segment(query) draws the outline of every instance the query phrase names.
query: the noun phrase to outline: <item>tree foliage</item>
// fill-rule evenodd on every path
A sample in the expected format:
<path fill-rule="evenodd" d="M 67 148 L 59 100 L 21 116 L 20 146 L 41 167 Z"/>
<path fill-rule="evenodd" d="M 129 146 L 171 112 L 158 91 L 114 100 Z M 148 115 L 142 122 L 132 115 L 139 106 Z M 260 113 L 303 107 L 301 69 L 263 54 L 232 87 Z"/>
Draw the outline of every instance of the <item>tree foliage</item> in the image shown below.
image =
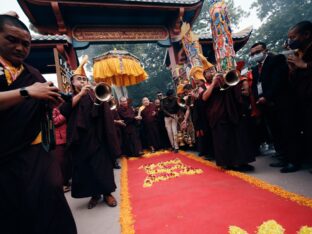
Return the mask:
<path fill-rule="evenodd" d="M 262 41 L 267 43 L 269 49 L 273 51 L 278 52 L 282 50 L 282 46 L 287 38 L 287 33 L 290 27 L 301 21 L 306 20 L 312 20 L 312 0 L 298 0 L 294 1 L 288 0 L 257 0 L 252 4 L 252 8 L 256 8 L 258 17 L 264 22 L 261 27 L 254 31 L 247 45 L 243 50 L 239 53 L 240 55 L 247 54 L 249 49 L 252 44 L 258 41 Z"/>

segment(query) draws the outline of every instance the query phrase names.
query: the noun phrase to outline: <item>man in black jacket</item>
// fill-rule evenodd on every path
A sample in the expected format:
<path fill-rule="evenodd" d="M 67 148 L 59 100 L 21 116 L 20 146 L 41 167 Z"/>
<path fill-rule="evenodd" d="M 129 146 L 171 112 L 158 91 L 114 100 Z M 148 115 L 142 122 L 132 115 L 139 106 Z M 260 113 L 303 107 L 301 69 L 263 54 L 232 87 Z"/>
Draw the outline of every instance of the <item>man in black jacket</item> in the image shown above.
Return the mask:
<path fill-rule="evenodd" d="M 258 42 L 251 47 L 250 52 L 250 59 L 258 64 L 252 68 L 253 81 L 252 86 L 252 91 L 256 101 L 256 103 L 261 111 L 266 121 L 271 133 L 276 151 L 280 155 L 282 159 L 290 152 L 289 149 L 290 143 L 287 136 L 289 135 L 288 128 L 290 120 L 289 116 L 291 104 L 291 100 L 289 94 L 289 90 L 288 67 L 285 56 L 281 55 L 276 55 L 269 53 L 265 43 L 261 42 Z M 283 160 L 282 162 L 269 164 L 274 167 L 281 167 L 285 166 L 285 162 Z"/>

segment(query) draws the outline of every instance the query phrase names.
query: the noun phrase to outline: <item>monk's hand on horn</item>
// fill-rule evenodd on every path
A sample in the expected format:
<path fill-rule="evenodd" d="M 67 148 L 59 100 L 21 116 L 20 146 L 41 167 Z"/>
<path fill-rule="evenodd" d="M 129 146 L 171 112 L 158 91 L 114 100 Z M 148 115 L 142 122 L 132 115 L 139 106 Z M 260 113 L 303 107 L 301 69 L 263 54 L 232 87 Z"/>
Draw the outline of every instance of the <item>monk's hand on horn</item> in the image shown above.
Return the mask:
<path fill-rule="evenodd" d="M 91 85 L 85 85 L 81 88 L 81 92 L 80 90 L 79 95 L 84 96 L 90 91 L 92 90 L 92 89 Z"/>
<path fill-rule="evenodd" d="M 216 85 L 221 85 L 221 83 L 223 79 L 223 75 L 219 73 L 215 74 L 212 80 L 212 81 L 211 85 L 215 86 Z"/>

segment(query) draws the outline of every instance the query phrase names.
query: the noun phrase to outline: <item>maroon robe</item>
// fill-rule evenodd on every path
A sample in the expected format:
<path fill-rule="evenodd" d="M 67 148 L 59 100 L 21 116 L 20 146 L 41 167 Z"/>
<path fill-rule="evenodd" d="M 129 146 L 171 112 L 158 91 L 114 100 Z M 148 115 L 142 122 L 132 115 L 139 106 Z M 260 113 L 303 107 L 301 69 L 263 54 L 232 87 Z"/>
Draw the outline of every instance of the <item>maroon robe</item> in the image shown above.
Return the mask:
<path fill-rule="evenodd" d="M 53 234 L 57 233 L 64 234 L 70 234 L 77 233 L 75 223 L 63 193 L 61 172 L 55 158 L 49 153 L 44 150 L 41 144 L 35 145 L 30 145 L 42 129 L 40 127 L 40 122 L 43 116 L 43 102 L 35 99 L 27 99 L 21 103 L 6 110 L 0 111 L 0 216 L 0 221 L 1 233 L 30 233 L 37 234 L 42 233 Z M 16 89 L 34 84 L 36 82 L 45 82 L 39 71 L 24 63 L 24 71 L 9 87 L 4 76 L 0 76 L 0 92 Z"/>
<path fill-rule="evenodd" d="M 122 146 L 122 129 L 123 127 L 121 125 L 117 124 L 115 124 L 115 127 L 118 140 L 120 147 Z M 112 110 L 113 120 L 121 120 L 121 119 L 118 113 L 117 109 L 113 109 L 115 110 Z"/>
<path fill-rule="evenodd" d="M 171 147 L 171 145 L 165 125 L 164 116 L 163 110 L 162 112 L 160 105 L 159 107 L 156 107 L 156 115 L 157 127 L 159 132 L 160 140 L 160 148 L 167 148 Z"/>
<path fill-rule="evenodd" d="M 241 94 L 241 84 L 234 86 L 224 91 L 220 91 L 219 88 L 215 88 L 208 100 L 206 112 L 207 111 L 208 122 L 212 130 L 212 134 L 216 164 L 225 167 L 238 166 L 249 163 L 255 160 L 254 157 L 253 143 L 250 137 L 250 131 L 248 116 L 243 111 L 243 100 Z"/>
<path fill-rule="evenodd" d="M 207 103 L 201 99 L 204 91 L 199 95 L 198 99 L 195 99 L 194 106 L 195 107 L 191 108 L 192 119 L 194 126 L 195 131 L 196 141 L 197 150 L 199 151 L 199 155 L 202 156 L 204 155 L 210 157 L 208 158 L 212 158 L 214 157 L 214 153 L 212 140 L 212 136 L 211 129 L 209 125 L 207 117 L 204 113 L 205 113 L 207 106 L 206 108 Z M 205 86 L 202 86 L 203 90 L 207 90 Z"/>
<path fill-rule="evenodd" d="M 141 144 L 138 133 L 136 127 L 135 113 L 132 107 L 124 107 L 120 106 L 118 109 L 118 113 L 121 119 L 125 122 L 126 126 L 123 130 L 123 154 L 127 155 L 128 156 L 138 156 L 141 150 Z"/>
<path fill-rule="evenodd" d="M 160 147 L 160 138 L 157 124 L 156 113 L 156 108 L 154 104 L 149 104 L 149 105 L 145 107 L 143 111 L 141 113 L 144 131 L 146 134 L 148 146 L 152 147 L 155 149 L 159 149 Z M 153 114 L 154 112 L 154 116 Z"/>
<path fill-rule="evenodd" d="M 288 127 L 291 131 L 288 143 L 291 153 L 287 157 L 287 161 L 293 164 L 300 164 L 303 160 L 312 160 L 312 149 L 311 145 L 312 139 L 312 43 L 305 51 L 302 57 L 303 61 L 309 65 L 306 69 L 299 69 L 291 70 L 290 76 L 291 84 L 292 96 L 292 100 L 294 100 L 294 104 L 292 109 L 290 113 L 292 117 L 292 124 Z"/>
<path fill-rule="evenodd" d="M 106 195 L 114 191 L 116 187 L 114 180 L 113 166 L 112 159 L 120 155 L 120 149 L 111 111 L 107 102 L 104 102 L 99 105 L 94 105 L 95 96 L 91 92 L 82 97 L 76 106 L 72 109 L 72 103 L 66 103 L 61 106 L 61 113 L 65 116 L 68 121 L 67 128 L 67 147 L 72 156 L 73 171 L 72 176 L 72 197 L 77 198 L 95 196 L 103 194 Z"/>

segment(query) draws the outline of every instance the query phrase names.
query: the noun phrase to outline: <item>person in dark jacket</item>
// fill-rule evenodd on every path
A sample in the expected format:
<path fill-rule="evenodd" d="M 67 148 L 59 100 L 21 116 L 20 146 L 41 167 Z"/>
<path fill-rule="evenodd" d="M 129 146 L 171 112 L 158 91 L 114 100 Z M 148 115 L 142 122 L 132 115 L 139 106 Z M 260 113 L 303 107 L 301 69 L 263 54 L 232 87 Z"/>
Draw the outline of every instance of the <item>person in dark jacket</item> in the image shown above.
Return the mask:
<path fill-rule="evenodd" d="M 286 155 L 290 154 L 289 143 L 289 134 L 288 127 L 290 123 L 291 103 L 290 93 L 289 72 L 285 56 L 281 55 L 276 55 L 269 53 L 265 43 L 260 42 L 253 45 L 250 50 L 251 59 L 258 63 L 256 66 L 252 67 L 252 74 L 253 78 L 252 85 L 252 90 L 257 106 L 261 112 L 266 124 L 267 124 L 270 131 L 275 149 L 282 161 L 277 163 L 269 164 L 274 167 L 284 166 Z"/>

